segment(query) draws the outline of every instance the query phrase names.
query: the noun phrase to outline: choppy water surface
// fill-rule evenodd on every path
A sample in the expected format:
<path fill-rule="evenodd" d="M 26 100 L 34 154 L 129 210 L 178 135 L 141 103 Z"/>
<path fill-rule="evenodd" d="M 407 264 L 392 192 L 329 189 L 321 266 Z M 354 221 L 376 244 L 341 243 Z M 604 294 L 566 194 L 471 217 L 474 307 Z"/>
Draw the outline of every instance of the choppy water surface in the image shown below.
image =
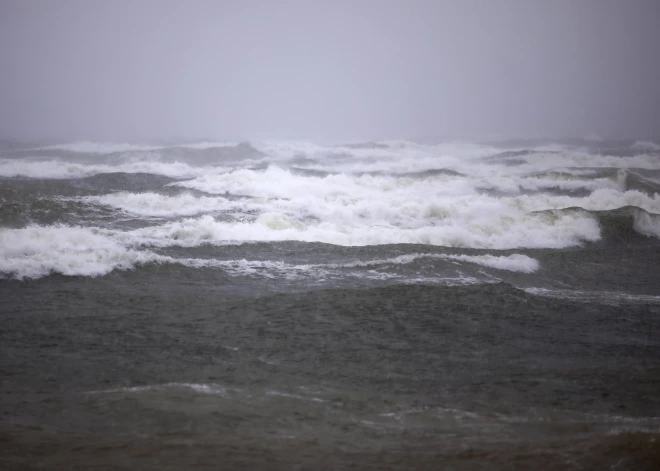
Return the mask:
<path fill-rule="evenodd" d="M 530 469 L 657 469 L 660 453 L 660 153 L 654 142 L 600 142 L 480 144 L 391 141 L 325 147 L 308 143 L 200 143 L 171 146 L 78 143 L 52 146 L 6 145 L 0 154 L 1 442 L 0 463 L 6 468 L 212 469 L 225 468 L 306 469 Z"/>

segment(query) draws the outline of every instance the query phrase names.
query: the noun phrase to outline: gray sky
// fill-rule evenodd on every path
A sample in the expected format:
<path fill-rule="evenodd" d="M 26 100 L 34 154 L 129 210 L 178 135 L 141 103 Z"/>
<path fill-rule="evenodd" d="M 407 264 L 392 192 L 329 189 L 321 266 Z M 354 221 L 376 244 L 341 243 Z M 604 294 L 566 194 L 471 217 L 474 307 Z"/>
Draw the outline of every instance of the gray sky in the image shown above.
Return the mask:
<path fill-rule="evenodd" d="M 7 137 L 37 137 L 83 139 L 130 139 L 156 137 L 336 140 L 433 136 L 468 137 L 580 136 L 589 133 L 635 137 L 660 135 L 660 0 L 488 0 L 478 1 L 352 0 L 292 0 L 138 1 L 0 0 L 0 135 Z"/>

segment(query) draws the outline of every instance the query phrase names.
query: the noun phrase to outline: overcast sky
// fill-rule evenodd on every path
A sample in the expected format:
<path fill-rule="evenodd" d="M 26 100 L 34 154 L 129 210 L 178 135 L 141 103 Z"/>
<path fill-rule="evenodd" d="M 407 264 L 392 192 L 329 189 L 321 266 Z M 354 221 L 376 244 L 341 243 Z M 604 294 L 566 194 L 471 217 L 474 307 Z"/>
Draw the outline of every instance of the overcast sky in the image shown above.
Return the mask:
<path fill-rule="evenodd" d="M 660 135 L 660 0 L 485 0 L 481 1 L 349 0 L 124 1 L 0 0 L 0 135 L 6 137 L 116 140 L 161 137 L 237 139 L 297 139 L 344 140 L 438 136 L 473 137 L 581 136 L 588 133 L 637 137 Z"/>

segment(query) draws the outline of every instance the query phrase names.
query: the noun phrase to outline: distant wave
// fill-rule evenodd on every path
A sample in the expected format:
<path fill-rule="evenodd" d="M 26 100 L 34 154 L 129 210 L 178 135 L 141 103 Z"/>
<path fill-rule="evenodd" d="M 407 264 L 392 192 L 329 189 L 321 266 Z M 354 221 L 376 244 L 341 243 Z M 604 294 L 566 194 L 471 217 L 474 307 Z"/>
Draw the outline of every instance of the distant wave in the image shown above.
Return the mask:
<path fill-rule="evenodd" d="M 638 140 L 639 141 L 635 141 L 631 147 L 636 150 L 649 151 L 660 151 L 660 144 L 658 144 L 652 141 Z"/>
<path fill-rule="evenodd" d="M 173 147 L 178 147 L 202 150 L 221 147 L 232 147 L 238 145 L 239 143 L 227 141 L 216 142 L 206 141 L 196 143 L 176 144 L 175 146 L 169 145 L 147 145 L 124 143 L 101 142 L 85 141 L 76 141 L 76 142 L 57 144 L 32 148 L 32 150 L 60 150 L 78 153 L 101 154 L 107 154 L 128 152 L 161 150 Z"/>
<path fill-rule="evenodd" d="M 114 164 L 102 164 L 71 162 L 63 160 L 34 160 L 0 159 L 0 177 L 19 177 L 49 179 L 59 179 L 82 178 L 105 173 L 148 173 L 158 175 L 163 175 L 175 178 L 189 178 L 214 172 L 226 171 L 229 169 L 216 167 L 210 168 L 198 167 L 182 162 L 175 162 L 169 163 L 156 160 Z"/>
<path fill-rule="evenodd" d="M 607 210 L 590 210 L 580 207 L 571 207 L 554 210 L 548 210 L 541 212 L 543 213 L 556 215 L 561 214 L 583 214 L 591 216 L 597 219 L 602 230 L 602 238 L 606 240 L 619 241 L 629 241 L 633 233 L 648 237 L 660 238 L 660 213 L 653 213 L 635 206 L 626 206 Z"/>

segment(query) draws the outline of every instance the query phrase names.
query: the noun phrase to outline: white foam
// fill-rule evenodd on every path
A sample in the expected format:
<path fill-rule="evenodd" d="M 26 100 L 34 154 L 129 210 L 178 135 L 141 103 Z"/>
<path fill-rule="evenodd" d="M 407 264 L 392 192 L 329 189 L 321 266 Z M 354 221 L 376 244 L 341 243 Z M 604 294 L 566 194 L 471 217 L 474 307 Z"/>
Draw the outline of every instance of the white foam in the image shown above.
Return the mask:
<path fill-rule="evenodd" d="M 219 175 L 208 175 L 174 184 L 214 194 L 232 193 L 262 198 L 261 205 L 254 200 L 245 206 L 245 211 L 259 211 L 263 213 L 282 213 L 289 219 L 313 218 L 330 223 L 340 223 L 350 226 L 393 226 L 401 228 L 414 229 L 430 224 L 471 222 L 481 216 L 492 218 L 492 212 L 521 220 L 525 215 L 516 213 L 580 206 L 590 210 L 606 210 L 628 205 L 639 206 L 651 212 L 660 212 L 660 200 L 657 195 L 651 196 L 635 191 L 620 192 L 620 182 L 610 178 L 583 180 L 578 177 L 563 179 L 558 177 L 516 179 L 493 174 L 488 180 L 457 177 L 440 174 L 422 178 L 344 174 L 315 177 L 297 175 L 276 167 L 271 167 L 262 172 L 246 169 Z M 522 189 L 535 189 L 557 186 L 566 189 L 585 188 L 595 190 L 590 196 L 580 198 L 558 195 L 524 195 L 508 198 L 493 198 L 479 193 L 479 188 L 488 187 L 515 194 Z"/>
<path fill-rule="evenodd" d="M 152 385 L 117 388 L 101 390 L 90 391 L 86 394 L 102 394 L 125 393 L 154 392 L 182 389 L 186 389 L 191 390 L 197 393 L 222 396 L 227 396 L 229 392 L 237 390 L 227 388 L 216 384 L 192 383 L 165 383 Z"/>
<path fill-rule="evenodd" d="M 409 264 L 421 259 L 433 259 L 456 260 L 480 265 L 503 270 L 527 273 L 531 273 L 537 271 L 540 265 L 537 260 L 522 254 L 514 254 L 506 256 L 480 255 L 471 256 L 465 255 L 418 253 L 408 254 L 386 259 L 381 259 L 353 262 L 341 264 L 337 264 L 315 265 L 324 267 L 335 268 L 366 267 L 390 264 L 398 264 L 400 265 Z"/>
<path fill-rule="evenodd" d="M 411 263 L 420 258 L 435 258 L 474 263 L 498 269 L 529 273 L 538 269 L 538 262 L 526 256 L 517 254 L 506 256 L 476 255 L 411 254 L 390 259 L 340 264 L 289 264 L 279 261 L 224 260 L 168 257 L 144 249 L 141 245 L 182 245 L 191 246 L 206 242 L 226 243 L 224 239 L 219 239 L 207 234 L 209 238 L 200 240 L 205 234 L 193 225 L 194 230 L 186 232 L 186 221 L 167 225 L 127 231 L 66 226 L 31 226 L 20 229 L 0 229 L 0 273 L 20 279 L 42 277 L 55 272 L 70 276 L 99 276 L 107 274 L 116 269 L 125 270 L 140 264 L 151 263 L 175 263 L 196 268 L 218 268 L 234 276 L 253 276 L 294 279 L 307 277 L 328 278 L 341 275 L 340 270 L 351 267 Z M 209 225 L 209 231 L 218 230 L 216 221 L 207 216 L 203 218 L 187 220 L 188 223 L 201 222 Z M 376 278 L 389 278 L 395 274 L 378 273 Z M 166 231 L 168 227 L 173 237 L 152 231 Z M 150 237 L 143 235 L 150 232 Z"/>
<path fill-rule="evenodd" d="M 260 260 L 227 260 L 188 258 L 175 258 L 156 254 L 148 250 L 140 250 L 128 248 L 108 234 L 113 231 L 60 226 L 50 227 L 33 226 L 23 229 L 0 230 L 0 274 L 18 279 L 38 278 L 55 273 L 71 276 L 103 276 L 114 270 L 126 270 L 145 263 L 178 264 L 193 268 L 203 268 L 220 269 L 231 276 L 240 276 L 276 279 L 325 281 L 353 276 L 363 279 L 385 280 L 402 277 L 398 273 L 380 269 L 348 273 L 345 269 L 359 266 L 368 267 L 390 264 L 407 264 L 423 258 L 451 260 L 473 263 L 498 269 L 530 273 L 538 269 L 538 262 L 530 257 L 518 254 L 506 256 L 483 255 L 477 256 L 433 254 L 413 254 L 382 260 L 374 260 L 341 264 L 288 264 L 280 261 Z M 472 277 L 432 277 L 407 274 L 403 278 L 409 283 L 470 284 L 484 282 Z"/>
<path fill-rule="evenodd" d="M 598 190 L 587 199 L 561 196 L 530 195 L 508 198 L 494 198 L 477 192 L 481 181 L 439 174 L 423 178 L 343 174 L 315 177 L 295 175 L 285 170 L 271 167 L 264 171 L 242 170 L 221 175 L 209 175 L 175 184 L 212 193 L 230 193 L 256 196 L 260 198 L 245 203 L 244 210 L 261 216 L 246 225 L 227 224 L 219 226 L 208 220 L 186 223 L 203 226 L 206 235 L 202 238 L 209 241 L 299 240 L 324 242 L 345 245 L 366 245 L 388 243 L 416 243 L 481 248 L 560 247 L 578 244 L 580 240 L 598 240 L 597 222 L 587 216 L 565 215 L 553 220 L 528 212 L 572 206 L 584 206 L 588 209 L 610 209 L 605 206 L 633 204 L 653 210 L 658 200 L 638 192 L 621 192 L 616 189 L 617 183 L 609 179 L 597 180 L 594 185 L 610 186 Z M 520 186 L 512 183 L 514 193 Z M 507 187 L 500 180 L 499 187 Z"/>
<path fill-rule="evenodd" d="M 656 214 L 651 214 L 641 211 L 635 212 L 633 228 L 639 233 L 646 236 L 660 238 L 660 216 Z"/>
<path fill-rule="evenodd" d="M 66 226 L 40 226 L 34 225 L 20 229 L 0 229 L 0 273 L 17 279 L 38 278 L 54 273 L 58 273 L 69 276 L 100 276 L 105 275 L 116 269 L 124 270 L 133 268 L 137 265 L 149 263 L 179 264 L 196 268 L 218 268 L 234 276 L 249 276 L 297 278 L 305 276 L 312 270 L 319 275 L 323 274 L 320 268 L 303 265 L 291 265 L 276 261 L 225 260 L 185 258 L 180 259 L 159 255 L 147 250 L 127 247 L 123 232 L 104 229 Z"/>
<path fill-rule="evenodd" d="M 649 151 L 660 151 L 660 145 L 652 141 L 646 140 L 639 140 L 635 142 L 634 142 L 632 146 L 631 147 L 636 150 Z"/>
<path fill-rule="evenodd" d="M 307 168 L 327 171 L 352 172 L 371 172 L 404 173 L 449 167 L 460 168 L 467 162 L 499 152 L 493 147 L 461 142 L 448 142 L 437 144 L 424 144 L 402 140 L 400 141 L 382 141 L 363 146 L 348 146 L 344 145 L 324 146 L 307 142 L 276 142 L 256 143 L 255 147 L 275 161 L 282 161 L 303 157 L 316 160 L 314 164 L 303 164 Z"/>
<path fill-rule="evenodd" d="M 304 197 L 327 198 L 346 196 L 353 198 L 370 198 L 381 193 L 385 196 L 397 193 L 402 196 L 455 195 L 474 193 L 476 183 L 464 178 L 445 175 L 435 175 L 424 178 L 364 175 L 334 174 L 322 177 L 300 175 L 275 166 L 260 171 L 245 169 L 220 174 L 204 175 L 191 180 L 173 183 L 174 185 L 198 190 L 213 194 L 224 194 L 249 195 L 254 197 L 295 199 Z"/>
<path fill-rule="evenodd" d="M 583 291 L 564 289 L 556 289 L 534 288 L 520 288 L 525 291 L 535 295 L 576 300 L 606 304 L 633 303 L 647 304 L 646 303 L 656 304 L 660 303 L 660 296 L 650 295 L 640 295 L 621 292 L 609 291 Z"/>
<path fill-rule="evenodd" d="M 600 189 L 622 189 L 623 185 L 619 179 L 605 178 L 596 178 L 582 177 L 578 175 L 573 175 L 569 173 L 561 173 L 563 174 L 546 175 L 548 174 L 513 176 L 509 175 L 493 174 L 487 178 L 483 178 L 480 184 L 483 188 L 496 190 L 512 194 L 516 194 L 522 191 L 535 191 L 551 189 L 558 189 L 566 191 L 583 189 L 593 191 Z"/>
<path fill-rule="evenodd" d="M 300 279 L 306 279 L 310 276 L 325 278 L 332 275 L 320 266 L 306 265 L 305 264 L 295 265 L 287 264 L 280 261 L 264 261 L 258 260 L 252 261 L 244 259 L 236 260 L 223 260 L 191 258 L 168 258 L 168 262 L 175 263 L 194 268 L 218 268 L 233 276 L 243 276 L 267 278 L 271 279 L 278 278 L 282 278 L 291 280 Z"/>
<path fill-rule="evenodd" d="M 192 143 L 187 143 L 178 145 L 178 147 L 194 149 L 199 150 L 204 150 L 213 148 L 217 148 L 236 147 L 241 143 L 234 141 L 202 141 L 204 142 Z"/>
<path fill-rule="evenodd" d="M 108 154 L 132 152 L 138 152 L 160 150 L 172 147 L 191 148 L 189 149 L 203 150 L 213 148 L 234 147 L 240 143 L 233 141 L 212 141 L 190 142 L 181 144 L 159 145 L 151 145 L 111 142 L 75 141 L 77 142 L 66 143 L 39 147 L 34 150 L 61 150 L 78 153 L 101 154 Z"/>
<path fill-rule="evenodd" d="M 317 397 L 308 397 L 296 394 L 287 393 L 275 390 L 270 390 L 265 392 L 266 396 L 274 397 L 278 397 L 302 400 L 323 403 L 328 401 Z"/>
<path fill-rule="evenodd" d="M 539 262 L 535 259 L 521 254 L 514 254 L 507 256 L 479 255 L 480 256 L 458 255 L 448 255 L 447 258 L 457 260 L 473 263 L 497 269 L 525 273 L 532 273 L 538 270 L 540 266 Z"/>
<path fill-rule="evenodd" d="M 629 168 L 652 169 L 660 169 L 660 160 L 657 156 L 647 155 L 640 155 L 629 157 L 621 157 L 609 155 L 601 155 L 577 151 L 565 151 L 557 153 L 533 153 L 525 156 L 517 157 L 527 162 L 527 164 L 519 167 L 519 170 L 528 172 L 548 170 L 562 168 L 578 167 L 587 168 Z"/>
<path fill-rule="evenodd" d="M 495 249 L 506 249 L 519 247 L 540 248 L 557 248 L 577 245 L 584 240 L 594 241 L 600 239 L 600 231 L 597 221 L 587 215 L 573 214 L 550 215 L 542 214 L 534 215 L 481 213 L 472 220 L 452 220 L 444 224 L 422 226 L 413 228 L 359 224 L 301 221 L 280 213 L 266 213 L 253 222 L 234 222 L 218 221 L 207 215 L 140 229 L 118 235 L 130 245 L 149 245 L 159 247 L 176 246 L 191 247 L 205 244 L 218 245 L 260 241 L 293 241 L 320 242 L 337 245 L 357 246 L 408 243 L 425 244 L 452 247 L 469 247 Z"/>
<path fill-rule="evenodd" d="M 115 269 L 129 269 L 137 264 L 160 260 L 158 256 L 150 252 L 127 249 L 112 238 L 102 235 L 92 228 L 57 226 L 31 226 L 21 229 L 0 229 L 0 273 L 13 276 L 19 279 L 28 278 L 38 278 L 55 272 L 66 275 L 95 276 L 105 275 Z"/>
<path fill-rule="evenodd" d="M 148 217 L 161 217 L 190 216 L 203 213 L 241 209 L 242 205 L 236 204 L 223 197 L 197 197 L 187 193 L 174 196 L 168 196 L 150 192 L 140 193 L 118 192 L 100 196 L 91 196 L 78 198 L 78 200 L 94 204 L 109 206 L 131 214 Z"/>
<path fill-rule="evenodd" d="M 159 255 L 147 250 L 127 247 L 125 243 L 127 233 L 105 229 L 70 226 L 40 226 L 35 225 L 20 229 L 0 229 L 0 273 L 17 279 L 38 278 L 54 273 L 58 273 L 69 276 L 100 276 L 105 275 L 116 269 L 124 270 L 133 268 L 137 265 L 149 263 L 181 264 L 187 266 L 197 268 L 205 267 L 218 268 L 234 276 L 250 276 L 295 278 L 306 276 L 312 271 L 319 275 L 323 275 L 321 268 L 304 265 L 291 265 L 276 261 L 225 260 L 185 258 L 180 259 Z"/>
<path fill-rule="evenodd" d="M 532 214 L 537 211 L 575 207 L 598 211 L 614 209 L 624 206 L 636 206 L 653 213 L 660 213 L 660 194 L 651 196 L 635 190 L 619 191 L 613 179 L 602 179 L 605 186 L 584 197 L 541 194 L 498 197 L 481 194 L 476 187 L 480 181 L 435 174 L 426 178 L 342 174 L 319 177 L 302 176 L 277 167 L 270 167 L 261 171 L 245 169 L 214 175 L 207 175 L 175 184 L 221 195 L 228 193 L 254 196 L 232 201 L 224 197 L 196 197 L 188 194 L 169 196 L 152 193 L 133 194 L 121 193 L 86 198 L 90 202 L 109 205 L 137 215 L 164 217 L 205 214 L 200 216 L 131 232 L 120 236 L 133 245 L 169 246 L 293 240 L 348 245 L 364 245 L 410 243 L 494 249 L 566 247 L 600 239 L 600 229 L 595 218 L 586 213 Z M 222 212 L 221 221 L 210 217 L 208 212 Z"/>
<path fill-rule="evenodd" d="M 103 154 L 118 153 L 132 151 L 147 151 L 160 149 L 164 146 L 139 145 L 126 143 L 106 143 L 87 141 L 77 141 L 75 142 L 39 147 L 38 150 L 62 150 L 79 153 L 88 153 Z"/>
<path fill-rule="evenodd" d="M 106 166 L 101 166 L 102 170 L 98 166 L 85 165 L 77 163 L 56 160 L 42 161 L 7 159 L 0 159 L 0 176 L 7 177 L 50 178 L 56 179 L 84 177 L 99 173 L 112 171 Z"/>
<path fill-rule="evenodd" d="M 99 174 L 119 172 L 134 173 L 148 173 L 167 176 L 174 178 L 193 178 L 197 176 L 226 172 L 228 168 L 218 167 L 195 167 L 182 162 L 171 162 L 167 163 L 156 160 L 136 160 L 115 165 L 101 164 L 86 164 L 61 160 L 34 160 L 0 159 L 0 176 L 7 177 L 20 177 L 50 179 L 81 178 Z"/>
<path fill-rule="evenodd" d="M 511 204 L 527 212 L 551 209 L 559 209 L 571 207 L 580 207 L 587 210 L 598 211 L 617 209 L 624 206 L 635 206 L 652 213 L 660 213 L 660 194 L 655 194 L 651 196 L 636 190 L 629 190 L 624 192 L 610 188 L 596 190 L 586 197 L 575 197 L 556 195 L 521 195 L 511 199 Z"/>
<path fill-rule="evenodd" d="M 350 246 L 405 243 L 481 249 L 562 248 L 600 239 L 598 219 L 584 211 L 552 213 L 539 211 L 578 207 L 599 212 L 632 205 L 653 213 L 660 213 L 660 196 L 632 190 L 623 192 L 627 169 L 609 178 L 594 178 L 593 168 L 660 168 L 658 156 L 640 155 L 628 158 L 596 155 L 568 149 L 514 157 L 527 163 L 509 167 L 491 159 L 481 159 L 500 151 L 491 147 L 462 143 L 421 144 L 404 141 L 386 141 L 363 147 L 318 145 L 306 143 L 268 143 L 255 146 L 267 154 L 271 165 L 260 170 L 241 168 L 197 167 L 180 162 L 162 163 L 152 148 L 127 147 L 114 165 L 73 162 L 0 159 L 0 175 L 51 178 L 81 177 L 108 172 L 145 172 L 188 179 L 171 185 L 203 191 L 216 196 L 172 195 L 123 192 L 77 198 L 86 203 L 109 206 L 140 217 L 186 218 L 130 231 L 54 227 L 41 229 L 53 232 L 54 242 L 69 230 L 81 237 L 84 231 L 90 236 L 89 247 L 98 242 L 110 255 L 97 266 L 122 267 L 141 262 L 135 251 L 145 260 L 212 267 L 211 262 L 175 262 L 140 250 L 151 247 L 217 245 L 264 241 L 304 241 Z M 34 256 L 13 262 L 1 260 L 11 273 L 76 272 L 75 264 L 42 261 L 41 272 Z M 530 260 L 482 258 L 470 260 L 464 256 L 460 261 L 525 272 L 536 269 Z M 318 160 L 306 166 L 344 172 L 318 177 L 287 169 L 285 160 L 302 155 Z M 635 231 L 658 237 L 657 218 L 640 213 L 635 220 Z M 593 192 L 585 197 L 519 193 L 557 187 L 565 190 L 586 189 Z M 439 172 L 409 175 L 416 170 L 443 168 L 458 170 L 461 175 Z M 227 143 L 200 143 L 187 145 L 202 149 Z M 254 267 L 255 271 L 277 272 L 278 267 Z M 62 252 L 74 258 L 84 256 L 65 248 Z M 44 252 L 60 250 L 55 242 Z M 239 200 L 226 194 L 247 196 Z M 25 232 L 26 240 L 37 235 Z M 349 173 L 358 169 L 371 173 Z M 102 147 L 105 153 L 116 148 Z M 25 270 L 15 267 L 25 262 Z"/>

